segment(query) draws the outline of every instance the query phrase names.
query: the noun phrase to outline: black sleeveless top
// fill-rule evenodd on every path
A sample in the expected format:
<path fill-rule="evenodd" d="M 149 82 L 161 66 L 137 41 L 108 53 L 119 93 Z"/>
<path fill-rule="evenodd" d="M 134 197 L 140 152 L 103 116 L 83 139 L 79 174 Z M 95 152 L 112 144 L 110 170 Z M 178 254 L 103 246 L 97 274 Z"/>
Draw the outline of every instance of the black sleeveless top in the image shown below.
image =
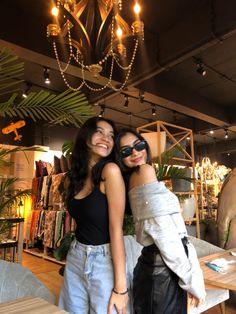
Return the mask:
<path fill-rule="evenodd" d="M 88 245 L 99 245 L 107 243 L 110 243 L 109 229 L 108 206 L 106 195 L 100 191 L 99 187 L 95 186 L 93 190 L 89 195 L 82 199 L 74 199 L 70 200 L 68 206 L 68 210 L 72 218 L 74 218 L 76 222 L 76 226 L 75 235 L 77 240 L 82 243 Z"/>

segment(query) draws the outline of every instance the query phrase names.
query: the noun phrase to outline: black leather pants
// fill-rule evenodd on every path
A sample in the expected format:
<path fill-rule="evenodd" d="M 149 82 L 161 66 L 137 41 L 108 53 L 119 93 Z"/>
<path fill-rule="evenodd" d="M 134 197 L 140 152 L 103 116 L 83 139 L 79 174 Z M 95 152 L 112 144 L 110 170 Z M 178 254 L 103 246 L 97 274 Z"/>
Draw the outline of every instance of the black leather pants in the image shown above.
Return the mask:
<path fill-rule="evenodd" d="M 178 276 L 170 270 L 165 264 L 157 248 L 154 244 L 143 248 L 142 253 L 134 270 L 133 288 L 134 306 L 134 314 L 187 314 L 187 294 L 178 284 Z"/>

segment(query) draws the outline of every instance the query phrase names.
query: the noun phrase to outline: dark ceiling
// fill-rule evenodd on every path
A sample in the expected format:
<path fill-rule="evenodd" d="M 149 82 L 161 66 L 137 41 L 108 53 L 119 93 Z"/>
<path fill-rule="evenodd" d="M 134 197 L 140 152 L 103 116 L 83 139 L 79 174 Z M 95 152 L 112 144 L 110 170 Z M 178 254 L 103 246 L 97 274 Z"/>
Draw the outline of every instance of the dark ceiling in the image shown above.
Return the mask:
<path fill-rule="evenodd" d="M 145 38 L 142 48 L 135 61 L 130 80 L 125 92 L 129 97 L 129 108 L 124 108 L 124 94 L 107 90 L 102 93 L 95 93 L 84 90 L 89 100 L 94 106 L 94 110 L 98 114 L 102 106 L 105 106 L 105 116 L 124 126 L 138 127 L 155 120 L 162 120 L 193 129 L 195 142 L 199 154 L 212 154 L 213 150 L 218 153 L 227 154 L 236 152 L 236 0 L 144 0 L 139 2 L 142 7 L 141 18 L 145 25 Z M 0 7 L 0 45 L 8 47 L 25 62 L 25 80 L 32 82 L 34 88 L 48 88 L 43 81 L 43 66 L 50 67 L 51 84 L 49 89 L 57 93 L 67 88 L 60 76 L 50 43 L 46 37 L 46 26 L 51 22 L 50 11 L 51 1 L 39 0 L 1 0 Z M 73 65 L 70 69 L 71 79 L 76 86 L 80 82 L 81 72 Z M 133 1 L 129 0 L 123 1 L 123 17 L 131 24 L 129 11 Z M 197 66 L 196 62 L 200 59 L 207 73 L 203 76 L 196 72 Z M 140 91 L 144 92 L 144 102 L 140 102 L 139 97 Z M 225 128 L 229 133 L 229 138 L 224 140 Z M 152 115 L 152 108 L 156 108 L 156 116 Z M 210 129 L 214 129 L 214 134 L 209 134 Z M 95 82 L 100 85 L 102 78 Z"/>

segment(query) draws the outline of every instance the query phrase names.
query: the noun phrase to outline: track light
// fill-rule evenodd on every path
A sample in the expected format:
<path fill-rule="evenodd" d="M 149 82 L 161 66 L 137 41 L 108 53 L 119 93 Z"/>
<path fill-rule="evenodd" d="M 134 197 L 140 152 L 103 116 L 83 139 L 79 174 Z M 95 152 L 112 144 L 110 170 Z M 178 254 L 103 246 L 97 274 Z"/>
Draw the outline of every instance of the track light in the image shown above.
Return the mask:
<path fill-rule="evenodd" d="M 103 117 L 104 116 L 105 108 L 104 106 L 101 106 L 101 108 L 100 112 L 98 116 L 101 117 Z"/>
<path fill-rule="evenodd" d="M 154 106 L 152 109 L 152 115 L 155 116 L 156 114 L 156 110 Z"/>
<path fill-rule="evenodd" d="M 225 134 L 224 138 L 227 139 L 228 139 L 228 131 L 229 130 L 225 129 Z"/>
<path fill-rule="evenodd" d="M 140 103 L 143 103 L 144 101 L 144 92 L 143 91 L 139 91 L 139 99 Z"/>
<path fill-rule="evenodd" d="M 124 107 L 127 108 L 128 108 L 129 102 L 129 98 L 126 94 L 125 96 L 125 100 Z"/>
<path fill-rule="evenodd" d="M 214 130 L 210 130 L 209 132 L 210 134 L 214 134 Z"/>
<path fill-rule="evenodd" d="M 51 83 L 49 75 L 49 68 L 45 67 L 44 67 L 44 80 L 45 84 L 50 84 Z"/>
<path fill-rule="evenodd" d="M 32 83 L 28 82 L 26 82 L 26 86 L 23 92 L 22 91 L 22 96 L 23 98 L 27 98 L 28 94 L 29 91 L 32 86 Z"/>
<path fill-rule="evenodd" d="M 203 76 L 205 76 L 207 72 L 206 71 L 204 68 L 203 63 L 200 61 L 197 62 L 197 67 L 196 72 Z"/>

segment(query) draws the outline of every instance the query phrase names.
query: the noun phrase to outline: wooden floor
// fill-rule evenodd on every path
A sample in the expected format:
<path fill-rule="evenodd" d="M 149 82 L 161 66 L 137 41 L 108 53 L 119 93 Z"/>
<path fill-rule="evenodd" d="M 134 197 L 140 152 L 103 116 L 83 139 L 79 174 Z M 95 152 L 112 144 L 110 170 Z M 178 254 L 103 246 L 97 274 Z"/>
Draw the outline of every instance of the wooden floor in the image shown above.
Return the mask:
<path fill-rule="evenodd" d="M 56 296 L 56 300 L 58 301 L 59 293 L 63 278 L 58 272 L 61 267 L 61 265 L 57 264 L 36 256 L 27 253 L 23 253 L 23 259 L 22 264 L 30 270 L 37 276 L 39 280 L 45 284 L 52 293 Z"/>
<path fill-rule="evenodd" d="M 23 265 L 32 271 L 49 289 L 56 297 L 57 301 L 58 300 L 60 288 L 62 283 L 63 278 L 58 272 L 61 266 L 57 264 L 47 260 L 31 255 L 27 253 L 23 253 Z M 236 314 L 236 293 L 226 303 L 226 314 Z M 207 311 L 203 314 L 221 314 L 220 306 L 216 306 Z"/>

